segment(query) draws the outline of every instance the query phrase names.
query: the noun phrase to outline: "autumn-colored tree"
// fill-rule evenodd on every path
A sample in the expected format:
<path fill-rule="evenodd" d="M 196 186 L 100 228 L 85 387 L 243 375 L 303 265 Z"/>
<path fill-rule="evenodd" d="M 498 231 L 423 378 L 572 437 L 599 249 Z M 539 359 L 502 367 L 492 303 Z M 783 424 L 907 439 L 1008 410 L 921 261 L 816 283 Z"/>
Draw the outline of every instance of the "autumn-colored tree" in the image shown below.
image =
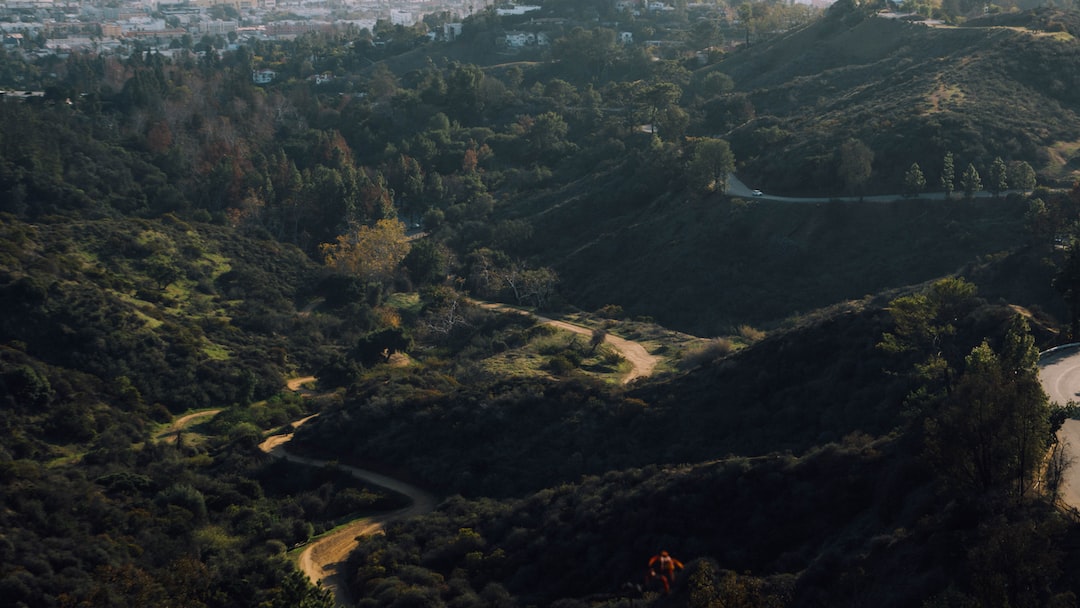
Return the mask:
<path fill-rule="evenodd" d="M 410 250 L 405 235 L 405 225 L 397 220 L 384 219 L 376 222 L 374 226 L 357 226 L 348 233 L 337 237 L 337 243 L 325 243 L 320 246 L 326 265 L 340 271 L 356 275 L 365 280 L 383 282 L 391 280 L 398 266 Z"/>

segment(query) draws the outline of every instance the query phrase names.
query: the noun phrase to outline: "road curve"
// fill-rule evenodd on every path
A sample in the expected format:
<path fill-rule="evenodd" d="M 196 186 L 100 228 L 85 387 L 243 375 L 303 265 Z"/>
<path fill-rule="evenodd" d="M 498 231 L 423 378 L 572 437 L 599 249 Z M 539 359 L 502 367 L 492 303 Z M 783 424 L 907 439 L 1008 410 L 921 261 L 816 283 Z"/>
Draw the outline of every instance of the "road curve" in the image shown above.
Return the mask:
<path fill-rule="evenodd" d="M 337 464 L 338 468 L 347 472 L 358 479 L 407 496 L 412 501 L 409 507 L 377 516 L 360 518 L 341 526 L 309 543 L 299 556 L 299 567 L 313 583 L 322 582 L 323 586 L 331 591 L 339 605 L 352 605 L 346 582 L 345 572 L 339 570 L 351 551 L 359 545 L 358 537 L 381 532 L 384 525 L 395 520 L 431 512 L 436 506 L 435 498 L 430 494 L 399 480 L 359 468 Z M 269 437 L 258 447 L 267 454 L 290 461 L 316 467 L 328 466 L 328 461 L 298 456 L 287 452 L 284 447 L 294 435 L 290 432 Z M 318 414 L 291 423 L 294 430 Z"/>
<path fill-rule="evenodd" d="M 632 366 L 630 371 L 621 380 L 622 384 L 627 384 L 638 378 L 651 376 L 660 358 L 649 353 L 640 343 L 625 339 L 608 333 L 605 337 L 605 342 L 611 344 Z M 550 318 L 523 310 L 501 303 L 483 302 L 478 300 L 471 300 L 476 304 L 487 309 L 502 312 L 511 312 L 531 316 L 539 322 L 578 334 L 592 336 L 593 329 L 567 322 Z"/>
<path fill-rule="evenodd" d="M 1071 401 L 1080 401 L 1080 343 L 1052 349 L 1042 354 L 1039 361 L 1040 373 L 1040 381 L 1052 404 L 1062 406 Z M 1066 459 L 1074 462 L 1065 471 L 1061 487 L 1061 500 L 1070 507 L 1080 509 L 1080 463 L 1077 458 L 1077 449 L 1080 449 L 1080 420 L 1066 419 L 1056 436 L 1063 447 Z"/>
<path fill-rule="evenodd" d="M 964 192 L 955 192 L 947 199 L 944 192 L 923 192 L 915 197 L 908 197 L 902 194 L 894 194 L 859 196 L 803 197 L 783 196 L 775 195 L 748 187 L 733 174 L 729 174 L 725 194 L 745 198 L 775 202 L 802 204 L 813 203 L 846 202 L 892 202 L 904 200 L 964 200 Z M 990 198 L 1003 197 L 1011 193 L 1023 193 L 1018 190 L 1007 190 L 996 195 L 988 191 L 980 190 L 972 194 L 972 198 Z"/>

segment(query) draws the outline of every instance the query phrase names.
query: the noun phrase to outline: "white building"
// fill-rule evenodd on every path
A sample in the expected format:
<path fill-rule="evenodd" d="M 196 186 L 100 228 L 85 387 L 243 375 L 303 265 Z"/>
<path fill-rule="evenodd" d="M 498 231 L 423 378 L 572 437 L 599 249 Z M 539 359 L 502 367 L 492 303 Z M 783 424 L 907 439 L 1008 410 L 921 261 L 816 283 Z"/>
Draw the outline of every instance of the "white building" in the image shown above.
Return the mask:
<path fill-rule="evenodd" d="M 507 8 L 497 8 L 495 13 L 499 16 L 506 16 L 523 15 L 529 12 L 540 10 L 542 6 L 524 5 L 519 5 Z"/>
<path fill-rule="evenodd" d="M 505 45 L 510 48 L 515 49 L 542 46 L 548 46 L 550 41 L 546 33 L 520 32 L 508 32 L 505 37 Z"/>
<path fill-rule="evenodd" d="M 255 84 L 267 84 L 273 81 L 276 76 L 276 72 L 268 69 L 252 70 L 252 79 Z"/>

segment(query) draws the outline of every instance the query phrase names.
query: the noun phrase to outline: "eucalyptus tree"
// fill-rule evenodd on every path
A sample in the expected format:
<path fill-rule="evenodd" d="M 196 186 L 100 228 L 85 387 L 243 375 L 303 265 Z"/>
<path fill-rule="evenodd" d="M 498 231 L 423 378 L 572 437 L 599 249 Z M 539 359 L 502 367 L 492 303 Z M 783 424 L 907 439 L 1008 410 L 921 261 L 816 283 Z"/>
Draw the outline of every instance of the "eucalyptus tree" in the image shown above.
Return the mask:
<path fill-rule="evenodd" d="M 908 171 L 905 173 L 904 182 L 904 195 L 911 197 L 918 196 L 924 189 L 926 185 L 926 181 L 920 167 L 917 162 L 912 164 Z"/>
<path fill-rule="evenodd" d="M 981 178 L 977 170 L 972 163 L 969 163 L 961 176 L 961 180 L 960 184 L 964 194 L 965 198 L 969 199 L 973 198 L 974 194 L 982 189 L 982 183 Z"/>
<path fill-rule="evenodd" d="M 944 157 L 942 171 L 940 177 L 940 185 L 944 192 L 944 197 L 947 201 L 955 189 L 955 172 L 954 159 L 951 152 L 947 152 Z"/>

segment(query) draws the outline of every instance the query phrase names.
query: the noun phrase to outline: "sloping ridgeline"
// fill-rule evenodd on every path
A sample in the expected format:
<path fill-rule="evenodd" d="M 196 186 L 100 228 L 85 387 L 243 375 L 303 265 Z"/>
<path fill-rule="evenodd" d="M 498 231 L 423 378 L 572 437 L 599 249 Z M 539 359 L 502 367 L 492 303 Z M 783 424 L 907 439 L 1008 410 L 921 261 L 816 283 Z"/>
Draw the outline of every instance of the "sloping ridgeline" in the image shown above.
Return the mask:
<path fill-rule="evenodd" d="M 1076 69 L 1080 56 L 1075 14 L 1047 9 L 972 21 L 961 27 L 934 27 L 839 10 L 806 27 L 735 54 L 715 68 L 733 77 L 738 93 L 748 96 L 755 116 L 729 134 L 736 157 L 743 165 L 740 175 L 768 192 L 845 194 L 842 181 L 838 179 L 836 149 L 849 138 L 861 139 L 875 155 L 869 192 L 901 192 L 903 174 L 915 161 L 921 165 L 931 189 L 937 186 L 943 155 L 951 150 L 959 161 L 958 172 L 970 161 L 983 173 L 994 157 L 1026 161 L 1045 176 L 1062 178 L 1065 185 L 1074 177 L 1061 164 L 1059 145 L 1068 149 L 1080 137 Z"/>

